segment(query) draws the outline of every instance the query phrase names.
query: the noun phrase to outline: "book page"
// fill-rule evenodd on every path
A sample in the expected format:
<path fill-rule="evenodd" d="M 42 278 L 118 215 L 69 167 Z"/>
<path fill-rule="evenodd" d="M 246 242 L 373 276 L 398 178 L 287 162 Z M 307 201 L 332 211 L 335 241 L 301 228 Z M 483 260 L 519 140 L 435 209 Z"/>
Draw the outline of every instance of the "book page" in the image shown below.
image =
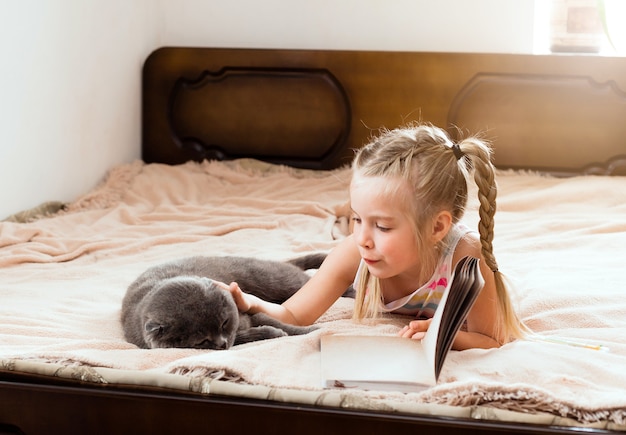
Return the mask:
<path fill-rule="evenodd" d="M 426 359 L 422 344 L 418 341 L 395 336 L 326 335 L 321 338 L 321 363 L 323 387 L 338 387 L 401 391 L 418 391 L 435 384 L 432 367 Z"/>
<path fill-rule="evenodd" d="M 433 368 L 433 376 L 437 379 L 455 337 L 470 309 L 484 284 L 478 265 L 479 260 L 472 257 L 463 257 L 456 265 L 450 284 L 446 289 L 427 332 L 422 341 L 426 355 Z"/>
<path fill-rule="evenodd" d="M 476 299 L 485 284 L 479 268 L 479 259 L 472 257 L 465 257 L 457 263 L 447 302 L 444 306 L 436 350 L 435 371 L 436 377 L 440 372 L 446 356 L 452 346 L 455 337 L 462 325 Z"/>
<path fill-rule="evenodd" d="M 437 378 L 435 369 L 437 357 L 437 346 L 439 334 L 441 333 L 441 322 L 444 308 L 448 299 L 451 286 L 450 284 L 446 289 L 438 306 L 434 314 L 430 325 L 425 335 L 421 340 L 425 355 L 428 362 L 428 365 L 431 371 L 430 375 L 436 380 Z"/>

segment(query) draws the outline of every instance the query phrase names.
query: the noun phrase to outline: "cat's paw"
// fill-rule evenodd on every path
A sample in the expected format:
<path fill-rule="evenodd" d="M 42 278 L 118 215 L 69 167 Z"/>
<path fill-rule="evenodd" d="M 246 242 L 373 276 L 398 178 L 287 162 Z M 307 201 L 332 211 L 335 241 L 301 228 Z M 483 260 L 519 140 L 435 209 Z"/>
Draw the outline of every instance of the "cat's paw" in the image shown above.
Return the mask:
<path fill-rule="evenodd" d="M 304 335 L 312 332 L 319 329 L 319 327 L 314 325 L 312 326 L 303 327 L 297 326 L 299 327 L 292 327 L 294 328 L 293 332 L 291 330 L 289 335 Z"/>
<path fill-rule="evenodd" d="M 278 328 L 272 326 L 266 325 L 252 327 L 246 330 L 238 331 L 235 341 L 236 345 L 250 342 L 263 340 L 275 338 L 283 337 L 288 335 L 288 333 Z"/>

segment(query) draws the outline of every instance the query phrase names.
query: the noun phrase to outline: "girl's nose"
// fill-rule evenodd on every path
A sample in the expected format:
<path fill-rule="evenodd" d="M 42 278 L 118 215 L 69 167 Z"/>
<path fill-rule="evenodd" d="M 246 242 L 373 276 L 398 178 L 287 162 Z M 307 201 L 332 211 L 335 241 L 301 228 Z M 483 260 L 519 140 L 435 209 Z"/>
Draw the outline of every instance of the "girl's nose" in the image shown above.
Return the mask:
<path fill-rule="evenodd" d="M 359 246 L 366 248 L 371 248 L 373 245 L 372 239 L 370 233 L 363 225 L 359 225 L 358 230 L 355 226 L 354 232 L 354 236 L 356 241 Z"/>

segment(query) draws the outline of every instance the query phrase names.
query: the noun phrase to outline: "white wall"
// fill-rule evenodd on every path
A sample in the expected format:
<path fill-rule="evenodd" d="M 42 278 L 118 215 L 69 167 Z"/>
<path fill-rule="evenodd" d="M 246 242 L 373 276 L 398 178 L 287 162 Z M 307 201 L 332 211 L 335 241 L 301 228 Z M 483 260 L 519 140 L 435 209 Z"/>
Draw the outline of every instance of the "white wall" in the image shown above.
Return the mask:
<path fill-rule="evenodd" d="M 48 200 L 70 201 L 94 187 L 112 166 L 140 157 L 140 74 L 143 60 L 155 48 L 165 45 L 296 48 L 505 52 L 532 53 L 534 0 L 264 0 L 231 0 L 227 2 L 212 0 L 0 0 L 0 7 L 0 177 L 0 219 Z"/>
<path fill-rule="evenodd" d="M 157 27 L 160 23 L 159 10 L 151 8 L 152 0 L 2 0 L 0 4 L 0 49 L 2 66 L 0 70 L 0 181 L 1 190 L 0 219 L 20 210 L 32 207 L 46 200 L 69 201 L 93 187 L 110 166 L 139 157 L 140 97 L 140 70 L 143 59 L 157 44 Z"/>
<path fill-rule="evenodd" d="M 198 0 L 164 0 L 165 25 L 164 39 L 172 45 L 235 47 L 392 50 L 533 53 L 533 38 L 534 0 L 265 0 L 261 2 L 253 0 L 232 0 L 225 2 Z"/>

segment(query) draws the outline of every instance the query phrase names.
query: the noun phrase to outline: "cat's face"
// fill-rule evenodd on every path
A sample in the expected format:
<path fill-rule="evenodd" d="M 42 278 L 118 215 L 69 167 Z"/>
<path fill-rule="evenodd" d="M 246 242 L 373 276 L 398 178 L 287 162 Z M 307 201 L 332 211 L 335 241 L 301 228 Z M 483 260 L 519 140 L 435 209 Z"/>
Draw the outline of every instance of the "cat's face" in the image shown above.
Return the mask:
<path fill-rule="evenodd" d="M 150 348 L 166 348 L 170 347 L 185 348 L 214 349 L 218 350 L 230 348 L 234 342 L 239 324 L 239 313 L 230 293 L 217 286 L 210 279 L 193 277 L 177 277 L 163 281 L 149 297 L 143 310 L 144 339 Z"/>

